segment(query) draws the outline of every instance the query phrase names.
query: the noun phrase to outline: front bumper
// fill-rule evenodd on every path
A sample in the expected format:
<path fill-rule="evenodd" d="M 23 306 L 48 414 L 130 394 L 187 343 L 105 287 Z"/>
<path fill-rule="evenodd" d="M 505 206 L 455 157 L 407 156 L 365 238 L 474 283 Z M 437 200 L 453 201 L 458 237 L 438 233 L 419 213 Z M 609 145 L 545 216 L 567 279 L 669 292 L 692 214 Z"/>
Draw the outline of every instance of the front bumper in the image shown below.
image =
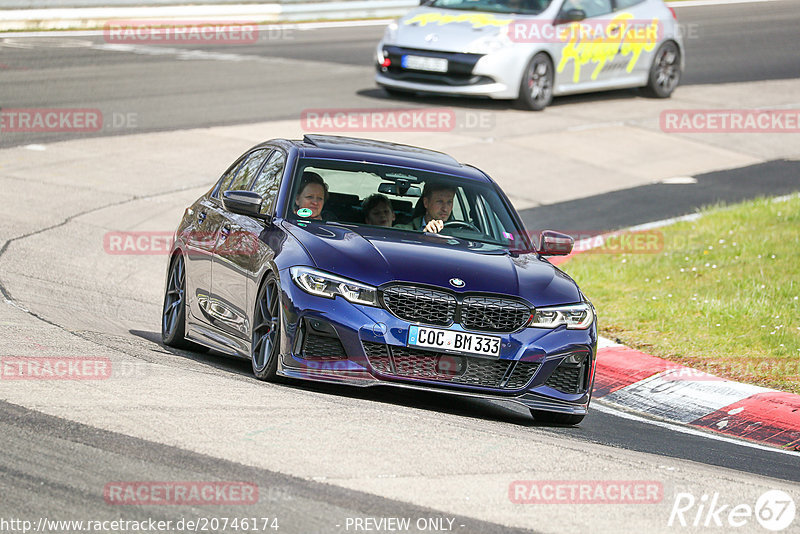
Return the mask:
<path fill-rule="evenodd" d="M 585 414 L 588 408 L 594 373 L 597 335 L 594 325 L 589 330 L 567 330 L 562 327 L 552 330 L 528 328 L 509 334 L 490 333 L 501 337 L 500 358 L 490 358 L 451 351 L 421 349 L 407 346 L 409 323 L 396 317 L 385 309 L 351 304 L 341 297 L 330 299 L 312 296 L 297 288 L 285 272 L 283 287 L 283 341 L 277 374 L 294 378 L 366 387 L 380 385 L 444 392 L 457 395 L 512 402 L 532 409 L 571 414 Z M 569 355 L 581 354 L 584 362 L 579 365 L 566 361 Z"/>
<path fill-rule="evenodd" d="M 408 91 L 469 96 L 482 96 L 498 99 L 517 99 L 522 74 L 527 63 L 527 54 L 520 54 L 520 50 L 515 47 L 506 48 L 490 54 L 474 54 L 436 51 L 387 45 L 379 43 L 376 55 L 386 54 L 392 64 L 386 68 L 376 63 L 376 83 L 381 86 Z M 406 69 L 401 66 L 402 56 L 407 54 L 448 59 L 448 73 L 436 73 Z"/>
<path fill-rule="evenodd" d="M 386 382 L 367 374 L 360 376 L 353 374 L 334 373 L 316 369 L 284 367 L 278 374 L 287 377 L 292 378 L 363 387 L 387 385 L 401 388 L 426 391 L 435 391 L 460 396 L 511 403 L 519 405 L 529 409 L 577 415 L 584 415 L 588 413 L 589 399 L 582 403 L 567 402 L 533 392 L 528 392 L 515 396 L 504 396 L 478 392 L 448 389 L 440 389 L 417 384 Z"/>

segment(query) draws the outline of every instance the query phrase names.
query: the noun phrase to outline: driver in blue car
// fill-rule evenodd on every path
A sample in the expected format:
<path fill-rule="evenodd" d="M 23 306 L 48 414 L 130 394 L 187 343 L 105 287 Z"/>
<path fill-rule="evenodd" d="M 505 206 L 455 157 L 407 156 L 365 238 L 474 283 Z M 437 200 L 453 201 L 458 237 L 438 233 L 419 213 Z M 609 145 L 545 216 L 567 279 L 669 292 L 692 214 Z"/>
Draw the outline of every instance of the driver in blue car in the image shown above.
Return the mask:
<path fill-rule="evenodd" d="M 452 213 L 454 198 L 456 191 L 454 187 L 444 184 L 437 184 L 426 184 L 421 198 L 422 204 L 417 204 L 415 212 L 423 211 L 424 208 L 424 213 L 413 218 L 410 224 L 401 225 L 397 225 L 398 228 L 402 228 L 416 230 L 433 233 L 438 233 L 443 229 L 445 222 L 449 220 Z"/>

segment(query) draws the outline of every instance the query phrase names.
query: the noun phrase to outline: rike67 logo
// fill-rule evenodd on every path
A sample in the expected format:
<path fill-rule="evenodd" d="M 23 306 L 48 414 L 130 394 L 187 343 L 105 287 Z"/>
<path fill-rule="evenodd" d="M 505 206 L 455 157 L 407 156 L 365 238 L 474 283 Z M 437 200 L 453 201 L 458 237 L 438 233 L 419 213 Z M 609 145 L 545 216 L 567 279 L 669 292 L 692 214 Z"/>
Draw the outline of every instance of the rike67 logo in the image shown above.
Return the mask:
<path fill-rule="evenodd" d="M 781 490 L 769 490 L 759 496 L 754 505 L 743 503 L 736 504 L 725 502 L 716 491 L 712 495 L 704 494 L 699 498 L 688 492 L 677 493 L 667 524 L 671 527 L 702 527 L 721 528 L 727 531 L 749 526 L 745 530 L 751 533 L 756 522 L 766 530 L 774 532 L 783 531 L 793 524 L 796 513 L 796 506 L 792 496 Z"/>

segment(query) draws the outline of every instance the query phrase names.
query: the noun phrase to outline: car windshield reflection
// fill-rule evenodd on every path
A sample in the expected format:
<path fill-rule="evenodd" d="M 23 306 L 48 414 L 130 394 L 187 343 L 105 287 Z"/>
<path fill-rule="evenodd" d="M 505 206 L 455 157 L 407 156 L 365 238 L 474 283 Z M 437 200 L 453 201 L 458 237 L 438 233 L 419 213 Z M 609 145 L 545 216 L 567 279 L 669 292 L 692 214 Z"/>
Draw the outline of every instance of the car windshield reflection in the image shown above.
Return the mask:
<path fill-rule="evenodd" d="M 398 231 L 433 234 L 439 239 L 454 238 L 515 250 L 528 247 L 523 233 L 506 203 L 494 187 L 455 176 L 427 171 L 360 162 L 317 159 L 301 159 L 298 164 L 292 186 L 287 219 L 296 222 L 322 221 L 357 228 L 383 228 Z"/>
<path fill-rule="evenodd" d="M 432 7 L 464 11 L 475 11 L 505 14 L 520 14 L 535 15 L 540 13 L 550 5 L 550 0 L 470 0 L 436 0 L 427 6 Z"/>

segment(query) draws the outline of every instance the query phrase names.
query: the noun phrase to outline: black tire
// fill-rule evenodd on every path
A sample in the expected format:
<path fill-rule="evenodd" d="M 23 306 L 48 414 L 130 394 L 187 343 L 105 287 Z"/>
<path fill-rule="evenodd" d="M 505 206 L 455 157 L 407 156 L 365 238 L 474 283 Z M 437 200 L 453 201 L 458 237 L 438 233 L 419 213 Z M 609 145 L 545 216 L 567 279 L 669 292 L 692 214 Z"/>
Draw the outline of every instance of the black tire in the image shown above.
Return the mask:
<path fill-rule="evenodd" d="M 254 313 L 251 348 L 251 357 L 253 372 L 257 379 L 267 381 L 278 381 L 277 368 L 282 338 L 281 322 L 280 289 L 274 274 L 270 273 L 264 281 L 259 290 Z"/>
<path fill-rule="evenodd" d="M 552 101 L 553 96 L 554 74 L 554 69 L 552 61 L 547 54 L 542 52 L 535 54 L 526 67 L 520 85 L 517 102 L 520 107 L 527 110 L 540 111 L 547 107 Z"/>
<path fill-rule="evenodd" d="M 648 80 L 648 84 L 644 89 L 644 93 L 648 96 L 655 98 L 669 98 L 674 90 L 678 86 L 681 75 L 681 58 L 680 51 L 676 43 L 672 41 L 667 41 L 660 46 L 656 52 L 653 62 L 650 69 Z"/>
<path fill-rule="evenodd" d="M 577 425 L 584 419 L 585 415 L 580 415 L 560 413 L 537 410 L 531 409 L 530 411 L 532 416 L 536 421 L 541 422 L 565 425 Z"/>
<path fill-rule="evenodd" d="M 184 258 L 178 254 L 171 262 L 162 311 L 162 341 L 165 345 L 177 348 L 186 349 L 194 348 L 193 344 L 185 340 L 185 322 L 186 318 L 185 291 L 185 269 Z"/>

